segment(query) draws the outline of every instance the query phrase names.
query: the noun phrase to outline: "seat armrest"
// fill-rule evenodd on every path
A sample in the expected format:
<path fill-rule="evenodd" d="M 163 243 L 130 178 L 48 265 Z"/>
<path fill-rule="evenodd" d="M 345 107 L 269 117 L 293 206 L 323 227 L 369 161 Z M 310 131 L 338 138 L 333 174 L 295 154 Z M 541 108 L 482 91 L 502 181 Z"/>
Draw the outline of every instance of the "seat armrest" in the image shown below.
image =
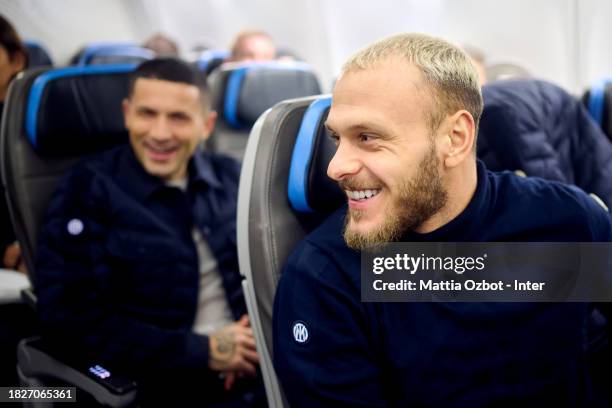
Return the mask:
<path fill-rule="evenodd" d="M 8 269 L 0 269 L 0 304 L 4 304 L 19 303 L 21 300 L 20 295 L 22 290 L 29 287 L 30 283 L 26 275 L 17 271 Z"/>
<path fill-rule="evenodd" d="M 136 401 L 136 383 L 129 379 L 115 375 L 98 366 L 91 368 L 90 372 L 86 369 L 79 369 L 60 361 L 54 357 L 46 350 L 39 336 L 20 340 L 17 351 L 18 366 L 24 377 L 33 379 L 40 378 L 52 378 L 85 391 L 100 403 L 113 407 L 128 407 Z M 104 370 L 104 374 L 97 378 L 92 372 L 98 372 Z"/>

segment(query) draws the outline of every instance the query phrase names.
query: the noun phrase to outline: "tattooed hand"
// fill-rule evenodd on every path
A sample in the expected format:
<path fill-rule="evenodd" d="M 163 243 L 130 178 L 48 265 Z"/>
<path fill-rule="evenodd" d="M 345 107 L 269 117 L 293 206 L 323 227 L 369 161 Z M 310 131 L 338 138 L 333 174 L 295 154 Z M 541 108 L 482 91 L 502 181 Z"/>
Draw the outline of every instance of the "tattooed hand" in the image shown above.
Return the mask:
<path fill-rule="evenodd" d="M 209 337 L 209 367 L 213 370 L 229 373 L 248 374 L 255 375 L 256 371 L 256 366 L 259 362 L 259 357 L 257 353 L 253 333 L 247 315 L 244 315 L 240 320 L 221 329 L 213 333 Z"/>

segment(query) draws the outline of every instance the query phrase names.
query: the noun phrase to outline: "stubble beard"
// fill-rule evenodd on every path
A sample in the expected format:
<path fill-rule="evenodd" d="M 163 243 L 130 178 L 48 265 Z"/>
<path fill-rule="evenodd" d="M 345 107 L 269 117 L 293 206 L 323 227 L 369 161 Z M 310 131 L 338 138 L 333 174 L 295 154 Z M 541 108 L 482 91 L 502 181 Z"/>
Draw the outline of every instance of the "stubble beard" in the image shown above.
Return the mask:
<path fill-rule="evenodd" d="M 369 250 L 380 250 L 386 243 L 397 241 L 407 232 L 418 227 L 430 218 L 446 205 L 448 195 L 443 183 L 439 168 L 439 161 L 437 157 L 435 147 L 432 142 L 430 150 L 426 156 L 421 162 L 415 176 L 399 185 L 397 194 L 394 198 L 384 222 L 373 230 L 366 233 L 358 233 L 350 228 L 351 222 L 358 222 L 366 213 L 362 211 L 349 210 L 344 220 L 344 238 L 347 245 L 351 248 L 358 251 Z"/>

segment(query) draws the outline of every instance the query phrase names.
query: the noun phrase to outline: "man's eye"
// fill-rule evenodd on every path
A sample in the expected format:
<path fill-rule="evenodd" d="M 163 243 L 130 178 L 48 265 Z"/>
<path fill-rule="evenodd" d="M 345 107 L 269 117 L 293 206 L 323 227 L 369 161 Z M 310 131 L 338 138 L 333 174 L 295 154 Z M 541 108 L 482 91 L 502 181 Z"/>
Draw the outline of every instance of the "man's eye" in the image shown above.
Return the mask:
<path fill-rule="evenodd" d="M 182 114 L 173 114 L 169 116 L 173 121 L 181 123 L 188 122 L 190 118 L 186 115 Z"/>
<path fill-rule="evenodd" d="M 138 111 L 139 115 L 139 116 L 147 118 L 155 116 L 155 112 L 150 110 L 143 110 L 145 109 Z"/>
<path fill-rule="evenodd" d="M 359 135 L 359 140 L 363 142 L 369 142 L 373 140 L 374 138 L 372 135 L 368 134 L 363 134 L 363 133 Z"/>
<path fill-rule="evenodd" d="M 339 144 L 339 136 L 337 134 L 331 133 L 329 135 L 330 138 L 336 146 Z"/>

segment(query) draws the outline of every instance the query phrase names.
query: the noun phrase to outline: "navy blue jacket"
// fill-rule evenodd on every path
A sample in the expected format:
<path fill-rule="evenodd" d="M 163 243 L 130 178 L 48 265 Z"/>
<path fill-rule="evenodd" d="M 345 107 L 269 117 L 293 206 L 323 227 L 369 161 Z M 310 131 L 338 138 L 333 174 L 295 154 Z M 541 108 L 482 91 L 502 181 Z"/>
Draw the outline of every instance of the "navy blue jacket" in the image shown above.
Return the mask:
<path fill-rule="evenodd" d="M 578 100 L 561 88 L 548 82 L 532 80 L 511 80 L 494 82 L 483 87 L 484 108 L 478 138 L 478 156 L 484 161 L 488 168 L 494 171 L 519 169 L 525 171 L 528 176 L 535 176 L 576 185 L 588 193 L 596 193 L 610 208 L 612 205 L 612 143 Z"/>
<path fill-rule="evenodd" d="M 587 305 L 580 303 L 360 303 L 360 254 L 347 247 L 341 234 L 346 207 L 336 212 L 302 242 L 290 258 L 278 286 L 274 312 L 274 364 L 292 407 L 351 406 L 376 407 L 390 406 L 477 407 L 500 406 L 577 406 L 590 394 L 584 360 L 584 333 Z M 608 214 L 588 196 L 576 188 L 539 179 L 523 179 L 508 172 L 491 174 L 479 161 L 477 190 L 467 208 L 455 219 L 431 233 L 421 234 L 409 232 L 401 241 L 463 242 L 506 241 L 607 241 L 612 240 L 612 227 Z M 297 323 L 305 325 L 308 331 L 307 342 L 295 341 L 293 330 Z"/>
<path fill-rule="evenodd" d="M 188 193 L 165 185 L 161 180 L 148 174 L 136 159 L 130 146 L 123 146 L 79 165 L 62 181 L 50 203 L 38 246 L 36 285 L 39 315 L 46 338 L 57 348 L 79 358 L 84 363 L 99 363 L 120 370 L 138 378 L 149 373 L 192 371 L 208 376 L 208 338 L 191 331 L 196 311 L 200 277 L 197 252 L 192 237 L 192 226 L 197 225 L 215 255 L 227 297 L 235 319 L 246 313 L 237 261 L 235 220 L 239 165 L 229 158 L 198 152 L 190 162 Z"/>

